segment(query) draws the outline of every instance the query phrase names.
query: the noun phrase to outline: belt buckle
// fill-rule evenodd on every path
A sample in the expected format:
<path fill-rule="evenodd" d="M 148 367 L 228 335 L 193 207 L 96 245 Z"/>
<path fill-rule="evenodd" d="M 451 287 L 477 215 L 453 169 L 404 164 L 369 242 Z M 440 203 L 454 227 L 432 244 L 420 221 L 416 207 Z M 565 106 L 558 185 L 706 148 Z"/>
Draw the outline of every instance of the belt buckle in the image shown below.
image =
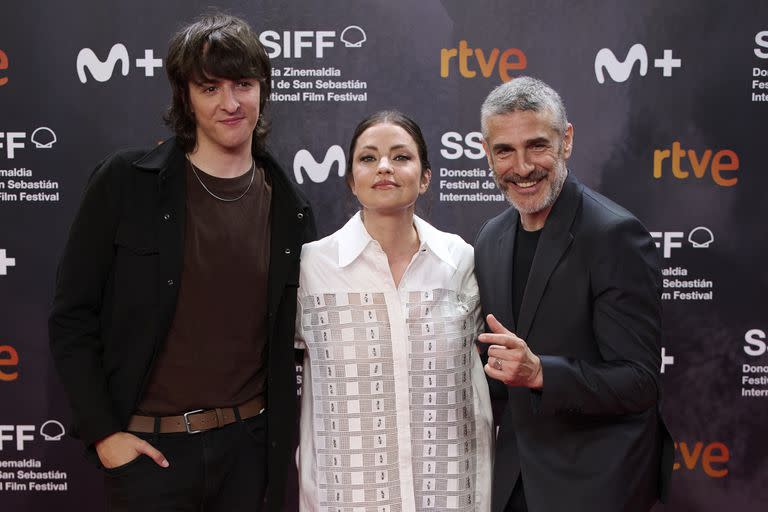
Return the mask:
<path fill-rule="evenodd" d="M 186 431 L 188 434 L 192 434 L 199 433 L 203 431 L 202 429 L 198 430 L 191 430 L 191 427 L 189 419 L 189 415 L 198 414 L 196 413 L 204 412 L 204 409 L 198 409 L 183 413 L 183 415 Z"/>

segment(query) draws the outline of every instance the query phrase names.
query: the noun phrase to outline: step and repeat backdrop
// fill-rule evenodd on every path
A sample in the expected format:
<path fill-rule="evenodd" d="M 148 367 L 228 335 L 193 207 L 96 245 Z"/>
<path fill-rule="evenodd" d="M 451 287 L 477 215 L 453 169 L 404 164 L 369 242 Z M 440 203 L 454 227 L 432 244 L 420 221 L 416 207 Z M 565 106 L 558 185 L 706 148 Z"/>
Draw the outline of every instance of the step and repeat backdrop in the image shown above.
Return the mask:
<path fill-rule="evenodd" d="M 764 1 L 673 1 L 617 2 L 542 0 L 281 2 L 255 1 L 221 2 L 217 8 L 246 18 L 259 33 L 275 68 L 268 114 L 273 124 L 269 147 L 314 204 L 322 236 L 336 230 L 356 209 L 344 182 L 345 152 L 353 127 L 366 114 L 385 107 L 399 108 L 420 122 L 430 147 L 433 175 L 430 192 L 421 200 L 420 213 L 441 229 L 456 232 L 471 242 L 483 220 L 508 207 L 492 180 L 481 146 L 478 108 L 491 87 L 524 74 L 542 78 L 562 94 L 575 129 L 575 150 L 569 168 L 584 182 L 633 211 L 651 231 L 663 260 L 665 320 L 661 370 L 665 387 L 664 415 L 677 443 L 671 502 L 658 511 L 765 511 L 768 501 L 768 264 L 768 207 L 763 198 L 768 187 L 768 4 Z M 0 5 L 0 511 L 102 510 L 102 475 L 84 459 L 80 443 L 67 436 L 69 412 L 49 355 L 46 323 L 58 258 L 88 175 L 100 159 L 119 148 L 153 145 L 169 135 L 160 118 L 171 97 L 163 66 L 169 36 L 182 24 L 208 9 L 209 2 L 84 0 L 35 2 L 10 0 Z"/>

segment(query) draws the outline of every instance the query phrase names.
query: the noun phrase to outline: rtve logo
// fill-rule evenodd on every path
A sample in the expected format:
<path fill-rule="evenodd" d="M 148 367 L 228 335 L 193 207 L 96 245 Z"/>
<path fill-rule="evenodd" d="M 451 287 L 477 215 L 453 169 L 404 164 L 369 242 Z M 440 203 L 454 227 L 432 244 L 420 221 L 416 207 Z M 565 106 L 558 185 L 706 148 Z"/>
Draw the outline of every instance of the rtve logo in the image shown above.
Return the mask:
<path fill-rule="evenodd" d="M 325 49 L 334 48 L 336 43 L 336 31 L 284 31 L 280 33 L 273 30 L 267 30 L 259 33 L 259 39 L 266 49 L 269 58 L 302 58 L 304 49 L 314 49 L 314 56 L 319 59 L 324 58 Z M 365 32 L 360 26 L 352 25 L 342 30 L 338 39 L 348 48 L 360 48 L 368 40 Z"/>
<path fill-rule="evenodd" d="M 713 442 L 705 443 L 701 441 L 697 441 L 693 443 L 682 441 L 674 442 L 675 452 L 675 460 L 673 466 L 673 471 L 683 470 L 694 471 L 700 467 L 707 476 L 711 478 L 724 478 L 729 472 L 727 465 L 730 459 L 730 452 L 728 446 L 721 442 Z"/>
<path fill-rule="evenodd" d="M 759 58 L 764 59 L 768 59 L 768 30 L 759 32 L 755 36 L 755 42 L 758 47 L 754 49 L 754 54 Z"/>
<path fill-rule="evenodd" d="M 747 344 L 743 346 L 745 354 L 754 357 L 763 356 L 768 350 L 768 344 L 766 341 L 766 332 L 760 329 L 750 329 L 745 334 L 744 339 Z"/>
<path fill-rule="evenodd" d="M 702 179 L 708 172 L 715 184 L 724 187 L 730 187 L 737 184 L 739 178 L 735 175 L 739 168 L 739 157 L 734 151 L 727 149 L 714 152 L 710 149 L 705 149 L 700 155 L 693 149 L 686 150 L 682 148 L 680 142 L 674 141 L 671 149 L 658 149 L 654 150 L 653 167 L 653 177 L 661 180 L 665 167 L 669 169 L 674 177 L 681 180 L 689 178 L 691 173 L 698 179 Z M 682 168 L 683 163 L 687 160 L 690 164 L 690 168 Z M 666 160 L 669 166 L 663 165 Z"/>
<path fill-rule="evenodd" d="M 302 171 L 304 171 L 312 182 L 319 183 L 326 181 L 329 176 L 334 165 L 337 165 L 337 173 L 339 177 L 343 177 L 345 173 L 346 163 L 345 155 L 341 146 L 337 145 L 332 145 L 326 152 L 322 162 L 317 162 L 314 157 L 308 150 L 304 149 L 299 150 L 294 157 L 293 166 L 294 176 L 297 183 L 304 184 L 304 177 Z"/>
<path fill-rule="evenodd" d="M 27 136 L 26 132 L 8 132 L 0 132 L 0 149 L 6 148 L 7 159 L 14 159 L 16 150 L 26 148 L 25 140 Z M 58 141 L 55 132 L 51 129 L 45 126 L 36 128 L 31 134 L 30 139 L 36 149 L 50 149 Z"/>
<path fill-rule="evenodd" d="M 11 345 L 0 345 L 0 382 L 9 382 L 17 380 L 19 376 L 18 368 L 19 362 L 18 352 Z"/>
<path fill-rule="evenodd" d="M 646 76 L 648 69 L 648 54 L 644 45 L 636 43 L 629 50 L 624 60 L 620 61 L 610 48 L 603 48 L 598 51 L 595 58 L 594 69 L 597 81 L 602 85 L 605 81 L 605 71 L 610 77 L 614 82 L 627 82 L 637 62 L 640 76 Z M 654 67 L 663 69 L 662 77 L 671 77 L 674 69 L 682 67 L 682 60 L 678 58 L 673 58 L 673 50 L 664 48 L 662 58 L 654 58 Z"/>
<path fill-rule="evenodd" d="M 9 67 L 9 60 L 7 54 L 0 48 L 0 86 L 4 86 L 8 83 L 9 79 L 7 76 L 4 76 L 5 72 Z"/>
<path fill-rule="evenodd" d="M 124 76 L 129 75 L 130 60 L 127 48 L 120 42 L 111 47 L 105 60 L 101 60 L 91 48 L 81 48 L 76 60 L 76 67 L 79 80 L 84 84 L 88 81 L 86 70 L 90 73 L 91 77 L 98 82 L 105 82 L 111 79 L 116 66 L 120 63 L 120 73 Z M 143 58 L 135 58 L 135 68 L 144 68 L 144 76 L 153 78 L 155 68 L 161 68 L 163 64 L 162 59 L 154 58 L 154 50 L 145 48 Z"/>
<path fill-rule="evenodd" d="M 465 78 L 475 78 L 478 70 L 486 78 L 490 77 L 496 69 L 501 80 L 505 82 L 509 81 L 513 78 L 508 72 L 526 69 L 527 65 L 527 58 L 524 52 L 517 48 L 509 48 L 501 52 L 499 48 L 494 48 L 487 52 L 479 48 L 474 49 L 469 47 L 466 40 L 460 40 L 457 48 L 442 48 L 440 56 L 440 76 L 448 79 L 451 68 L 451 61 L 455 59 L 458 67 L 459 74 Z M 473 67 L 476 63 L 477 68 Z"/>
<path fill-rule="evenodd" d="M 678 231 L 673 232 L 669 231 L 665 232 L 650 232 L 650 234 L 655 240 L 656 247 L 662 249 L 662 254 L 665 259 L 671 257 L 672 249 L 683 248 L 682 240 L 687 240 L 691 247 L 697 249 L 701 249 L 708 248 L 714 241 L 714 233 L 708 228 L 703 226 L 699 226 L 689 231 L 687 239 L 684 232 Z"/>

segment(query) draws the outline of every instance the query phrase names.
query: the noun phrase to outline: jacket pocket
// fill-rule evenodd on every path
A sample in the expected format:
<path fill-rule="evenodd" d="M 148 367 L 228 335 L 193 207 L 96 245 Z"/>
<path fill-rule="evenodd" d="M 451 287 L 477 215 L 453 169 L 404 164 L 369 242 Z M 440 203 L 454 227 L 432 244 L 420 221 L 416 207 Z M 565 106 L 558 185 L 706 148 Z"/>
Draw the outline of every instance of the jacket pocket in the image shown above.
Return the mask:
<path fill-rule="evenodd" d="M 148 255 L 159 254 L 159 250 L 156 236 L 149 230 L 137 224 L 131 223 L 121 223 L 116 233 L 114 243 L 118 247 L 126 250 L 138 255 Z"/>

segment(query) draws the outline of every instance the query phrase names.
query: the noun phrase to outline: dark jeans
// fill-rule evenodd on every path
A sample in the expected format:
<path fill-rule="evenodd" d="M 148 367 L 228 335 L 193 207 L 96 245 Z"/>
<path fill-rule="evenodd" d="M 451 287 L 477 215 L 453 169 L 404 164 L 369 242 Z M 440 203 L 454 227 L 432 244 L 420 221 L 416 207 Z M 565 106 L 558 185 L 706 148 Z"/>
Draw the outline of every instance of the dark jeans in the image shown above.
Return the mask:
<path fill-rule="evenodd" d="M 266 411 L 257 416 L 219 428 L 196 434 L 179 433 L 169 434 L 135 434 L 149 442 L 165 455 L 171 466 L 163 468 L 144 455 L 122 466 L 105 470 L 105 486 L 108 510 L 115 512 L 188 511 L 203 512 L 232 512 L 243 511 L 256 512 L 261 510 L 266 486 Z"/>
<path fill-rule="evenodd" d="M 527 505 L 525 497 L 522 476 L 519 476 L 516 482 L 511 495 L 504 510 L 507 512 L 527 512 Z"/>

